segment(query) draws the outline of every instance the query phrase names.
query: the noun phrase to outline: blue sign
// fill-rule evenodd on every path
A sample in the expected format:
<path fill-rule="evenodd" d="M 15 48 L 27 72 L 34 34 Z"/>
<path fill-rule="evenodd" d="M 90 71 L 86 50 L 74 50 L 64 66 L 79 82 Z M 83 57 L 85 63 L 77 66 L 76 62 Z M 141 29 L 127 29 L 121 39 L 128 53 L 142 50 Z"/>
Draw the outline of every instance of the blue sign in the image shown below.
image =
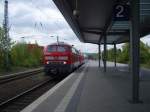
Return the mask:
<path fill-rule="evenodd" d="M 114 6 L 113 15 L 113 20 L 116 21 L 128 21 L 130 17 L 130 14 L 129 5 L 126 5 L 118 4 Z"/>

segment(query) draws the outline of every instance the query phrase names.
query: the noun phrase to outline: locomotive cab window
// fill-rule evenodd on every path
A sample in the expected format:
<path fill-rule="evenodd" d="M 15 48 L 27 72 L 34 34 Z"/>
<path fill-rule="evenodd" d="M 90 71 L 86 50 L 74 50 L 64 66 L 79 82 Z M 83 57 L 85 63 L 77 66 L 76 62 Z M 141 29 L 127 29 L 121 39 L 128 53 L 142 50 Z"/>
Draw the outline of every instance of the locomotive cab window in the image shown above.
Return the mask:
<path fill-rule="evenodd" d="M 78 53 L 79 55 L 79 51 L 77 50 L 75 50 L 77 55 Z"/>
<path fill-rule="evenodd" d="M 63 46 L 58 46 L 57 49 L 58 52 L 64 52 L 68 51 L 67 47 Z"/>
<path fill-rule="evenodd" d="M 72 47 L 72 51 L 75 55 L 76 54 L 76 50 L 73 48 Z"/>
<path fill-rule="evenodd" d="M 62 46 L 50 45 L 52 46 L 48 46 L 47 51 L 50 52 L 64 52 L 68 51 L 68 48 L 66 46 Z"/>
<path fill-rule="evenodd" d="M 52 46 L 48 46 L 47 51 L 50 52 L 56 52 L 57 50 L 57 46 L 53 46 L 55 45 Z"/>

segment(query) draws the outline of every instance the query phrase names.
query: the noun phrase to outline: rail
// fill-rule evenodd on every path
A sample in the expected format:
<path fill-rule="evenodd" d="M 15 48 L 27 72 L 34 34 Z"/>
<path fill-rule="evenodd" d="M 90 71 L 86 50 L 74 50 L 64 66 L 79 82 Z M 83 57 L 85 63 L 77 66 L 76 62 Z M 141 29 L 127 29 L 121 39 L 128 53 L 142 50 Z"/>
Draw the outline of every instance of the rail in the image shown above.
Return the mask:
<path fill-rule="evenodd" d="M 22 109 L 19 108 L 20 107 L 20 105 L 19 106 L 16 105 L 17 104 L 21 102 L 18 102 L 17 100 L 20 98 L 22 98 L 23 97 L 23 99 L 25 99 L 24 97 L 29 94 L 30 95 L 30 94 L 33 94 L 32 96 L 36 96 L 36 95 L 39 94 L 39 96 L 37 97 L 38 98 L 39 96 L 41 96 L 42 93 L 44 93 L 46 90 L 44 90 L 44 91 L 42 89 L 40 90 L 41 87 L 45 87 L 46 83 L 47 85 L 51 85 L 49 84 L 52 80 L 51 78 L 48 79 L 42 82 L 35 86 L 21 93 L 16 95 L 17 95 L 1 103 L 0 103 L 0 109 L 2 112 L 6 112 L 7 110 L 9 110 L 9 106 L 11 106 L 11 107 L 14 105 L 15 105 L 14 107 L 15 107 L 12 111 L 14 110 L 16 112 L 18 109 L 20 109 L 19 111 L 22 110 L 24 107 L 26 107 L 26 105 L 30 104 L 31 103 L 31 101 L 24 103 L 23 104 L 21 103 L 22 104 L 22 107 L 21 107 Z M 34 94 L 30 92 L 38 91 L 36 92 L 37 94 L 34 93 Z M 41 94 L 38 93 L 39 91 L 43 91 Z M 48 88 L 50 88 L 53 87 L 54 85 L 51 86 L 51 87 Z M 18 102 L 18 103 L 15 104 L 14 102 Z M 26 100 L 28 99 L 28 95 Z M 49 89 L 46 89 L 49 90 Z M 34 100 L 32 99 L 34 101 L 35 99 Z M 23 101 L 23 100 L 20 100 Z M 30 102 L 30 103 L 29 103 Z"/>
<path fill-rule="evenodd" d="M 30 70 L 22 72 L 20 72 L 16 73 L 3 76 L 0 76 L 0 84 L 14 80 L 26 77 L 30 76 L 30 75 L 38 73 L 43 72 L 43 69 L 45 68 L 41 67 L 39 68 Z"/>

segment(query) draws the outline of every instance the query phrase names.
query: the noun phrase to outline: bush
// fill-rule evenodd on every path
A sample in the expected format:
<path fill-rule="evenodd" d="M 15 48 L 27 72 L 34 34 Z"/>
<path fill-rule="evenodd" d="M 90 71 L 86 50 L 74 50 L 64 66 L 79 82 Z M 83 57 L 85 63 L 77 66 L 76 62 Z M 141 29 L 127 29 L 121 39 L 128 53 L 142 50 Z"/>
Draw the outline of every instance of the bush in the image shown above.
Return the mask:
<path fill-rule="evenodd" d="M 4 55 L 2 51 L 0 49 L 0 69 L 2 69 L 4 66 L 3 67 L 4 63 Z M 0 70 L 0 71 L 1 71 L 2 70 Z"/>
<path fill-rule="evenodd" d="M 39 48 L 37 44 L 36 46 L 38 47 L 31 48 L 33 49 L 29 48 L 29 46 L 25 43 L 18 43 L 12 47 L 11 54 L 12 64 L 15 66 L 30 67 L 34 67 L 38 66 L 42 64 L 42 59 L 41 61 L 42 57 L 42 49 Z"/>
<path fill-rule="evenodd" d="M 1 71 L 0 69 L 1 72 L 4 68 L 7 72 L 7 70 L 10 70 L 10 62 L 9 64 L 10 60 L 10 55 L 11 45 L 14 43 L 12 43 L 10 38 L 8 36 L 7 38 L 4 32 L 4 29 L 0 27 L 0 67 Z"/>

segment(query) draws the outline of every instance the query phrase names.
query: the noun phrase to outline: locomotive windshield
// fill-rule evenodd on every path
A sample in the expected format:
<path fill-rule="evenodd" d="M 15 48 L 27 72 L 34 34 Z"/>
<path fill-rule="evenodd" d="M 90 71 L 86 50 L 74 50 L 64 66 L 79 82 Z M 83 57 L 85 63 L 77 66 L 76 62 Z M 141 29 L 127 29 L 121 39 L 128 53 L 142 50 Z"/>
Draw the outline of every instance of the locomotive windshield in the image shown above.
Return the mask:
<path fill-rule="evenodd" d="M 67 48 L 64 46 L 57 46 L 57 51 L 59 52 L 63 52 L 67 51 Z"/>
<path fill-rule="evenodd" d="M 47 51 L 50 52 L 56 52 L 57 50 L 57 46 L 53 46 L 55 45 L 52 46 L 48 46 Z"/>
<path fill-rule="evenodd" d="M 64 46 L 61 46 L 51 45 L 52 46 L 48 46 L 47 51 L 50 52 L 64 52 L 68 51 L 68 47 Z"/>

